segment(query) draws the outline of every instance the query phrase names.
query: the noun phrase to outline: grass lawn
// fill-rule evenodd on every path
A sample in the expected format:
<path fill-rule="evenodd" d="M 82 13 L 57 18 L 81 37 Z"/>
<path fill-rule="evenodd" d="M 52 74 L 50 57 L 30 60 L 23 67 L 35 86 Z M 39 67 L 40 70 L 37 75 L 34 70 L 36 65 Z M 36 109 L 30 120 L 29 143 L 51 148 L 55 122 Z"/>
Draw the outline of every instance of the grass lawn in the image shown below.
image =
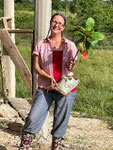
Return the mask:
<path fill-rule="evenodd" d="M 113 114 L 113 88 L 112 84 L 113 78 L 113 68 L 112 64 L 113 56 L 113 51 L 105 50 L 94 50 L 92 55 L 88 56 L 90 57 L 85 61 L 83 61 L 80 54 L 79 55 L 75 71 L 75 75 L 80 79 L 80 84 L 78 85 L 77 92 L 76 100 L 73 107 L 73 110 L 84 112 L 86 112 L 86 114 L 90 116 L 95 115 L 100 116 L 100 117 L 108 115 L 108 116 L 112 116 Z"/>

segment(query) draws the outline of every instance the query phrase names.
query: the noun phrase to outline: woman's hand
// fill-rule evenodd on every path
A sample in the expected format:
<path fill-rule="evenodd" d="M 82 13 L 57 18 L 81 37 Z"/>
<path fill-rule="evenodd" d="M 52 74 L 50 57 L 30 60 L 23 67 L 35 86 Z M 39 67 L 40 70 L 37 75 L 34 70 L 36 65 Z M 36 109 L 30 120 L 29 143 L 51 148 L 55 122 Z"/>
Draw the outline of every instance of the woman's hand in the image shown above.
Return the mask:
<path fill-rule="evenodd" d="M 57 83 L 55 79 L 51 77 L 50 79 L 51 81 L 51 86 L 53 90 L 57 84 Z"/>
<path fill-rule="evenodd" d="M 67 63 L 67 67 L 69 71 L 73 72 L 75 68 L 75 62 L 76 61 L 72 60 L 71 61 Z"/>

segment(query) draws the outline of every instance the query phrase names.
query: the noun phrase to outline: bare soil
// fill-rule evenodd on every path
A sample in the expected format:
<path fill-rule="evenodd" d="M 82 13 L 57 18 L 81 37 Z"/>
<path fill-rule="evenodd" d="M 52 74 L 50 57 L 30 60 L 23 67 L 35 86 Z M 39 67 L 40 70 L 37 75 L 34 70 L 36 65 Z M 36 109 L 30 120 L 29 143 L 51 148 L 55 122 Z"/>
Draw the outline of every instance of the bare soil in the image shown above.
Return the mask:
<path fill-rule="evenodd" d="M 70 119 L 66 134 L 62 143 L 63 149 L 66 150 L 113 150 L 113 132 L 108 126 L 107 122 L 97 119 L 84 118 L 76 117 L 72 117 L 71 115 Z M 1 104 L 0 107 L 0 150 L 18 150 L 19 144 L 20 144 L 20 140 L 21 132 L 17 132 L 11 131 L 8 127 L 8 122 L 21 123 L 23 126 L 24 122 L 18 114 L 18 112 L 14 110 L 11 106 L 7 104 L 8 105 Z M 37 134 L 36 138 L 33 142 L 32 144 L 32 148 L 29 149 L 32 150 L 50 150 L 51 142 L 51 134 L 50 134 L 52 126 L 52 115 L 50 115 L 49 120 L 49 132 L 48 137 L 49 138 L 45 139 L 40 135 L 42 133 Z"/>

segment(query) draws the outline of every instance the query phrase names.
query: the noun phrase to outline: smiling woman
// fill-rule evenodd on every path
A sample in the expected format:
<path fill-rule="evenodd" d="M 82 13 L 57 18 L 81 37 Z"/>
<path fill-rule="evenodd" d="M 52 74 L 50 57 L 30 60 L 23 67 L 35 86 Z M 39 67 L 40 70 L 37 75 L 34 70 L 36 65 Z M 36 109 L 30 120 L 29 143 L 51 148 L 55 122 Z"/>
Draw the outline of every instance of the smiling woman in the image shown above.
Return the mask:
<path fill-rule="evenodd" d="M 47 36 L 44 40 L 39 41 L 36 45 L 36 47 L 33 53 L 34 61 L 34 66 L 35 70 L 38 75 L 38 85 L 35 98 L 34 99 L 32 107 L 26 119 L 26 122 L 23 128 L 22 138 L 21 143 L 20 149 L 24 148 L 24 150 L 28 148 L 33 139 L 35 134 L 40 131 L 45 119 L 52 104 L 55 100 L 54 117 L 53 125 L 51 133 L 53 137 L 52 146 L 52 150 L 56 150 L 59 147 L 63 137 L 66 133 L 66 131 L 71 111 L 73 103 L 75 98 L 76 92 L 76 87 L 73 87 L 72 91 L 70 91 L 68 95 L 64 95 L 55 90 L 55 88 L 58 84 L 58 83 L 63 77 L 73 73 L 71 72 L 74 70 L 75 66 L 75 56 L 77 52 L 77 48 L 73 42 L 63 37 L 63 32 L 65 28 L 66 24 L 66 19 L 64 15 L 60 13 L 55 13 L 52 17 L 50 21 L 50 27 L 49 32 Z"/>
<path fill-rule="evenodd" d="M 58 42 L 56 41 L 61 41 L 62 42 L 61 38 L 62 40 L 61 31 L 62 33 L 65 28 L 65 25 L 66 23 L 62 17 L 63 16 L 59 16 L 57 15 L 52 18 L 54 19 L 51 19 L 50 29 L 51 31 L 51 42 L 52 40 Z M 56 35 L 57 33 L 57 37 Z"/>

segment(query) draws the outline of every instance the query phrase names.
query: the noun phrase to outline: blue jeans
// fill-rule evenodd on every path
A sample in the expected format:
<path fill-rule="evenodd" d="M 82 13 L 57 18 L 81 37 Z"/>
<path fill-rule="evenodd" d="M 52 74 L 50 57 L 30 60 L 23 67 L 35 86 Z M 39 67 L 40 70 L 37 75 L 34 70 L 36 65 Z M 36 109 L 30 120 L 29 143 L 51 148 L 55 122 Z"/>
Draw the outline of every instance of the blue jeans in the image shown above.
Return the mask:
<path fill-rule="evenodd" d="M 36 92 L 36 94 L 31 108 L 30 112 L 27 117 L 26 120 L 26 122 L 23 128 L 23 131 L 32 133 L 36 134 L 35 133 L 39 132 L 45 120 L 51 105 L 52 105 L 53 101 L 55 101 L 54 114 L 53 128 L 51 132 L 52 135 L 58 138 L 61 137 L 62 137 L 65 135 L 69 119 L 71 110 L 72 108 L 73 103 L 75 98 L 76 92 L 71 92 L 66 96 L 63 95 L 55 91 L 50 91 L 39 89 Z"/>

